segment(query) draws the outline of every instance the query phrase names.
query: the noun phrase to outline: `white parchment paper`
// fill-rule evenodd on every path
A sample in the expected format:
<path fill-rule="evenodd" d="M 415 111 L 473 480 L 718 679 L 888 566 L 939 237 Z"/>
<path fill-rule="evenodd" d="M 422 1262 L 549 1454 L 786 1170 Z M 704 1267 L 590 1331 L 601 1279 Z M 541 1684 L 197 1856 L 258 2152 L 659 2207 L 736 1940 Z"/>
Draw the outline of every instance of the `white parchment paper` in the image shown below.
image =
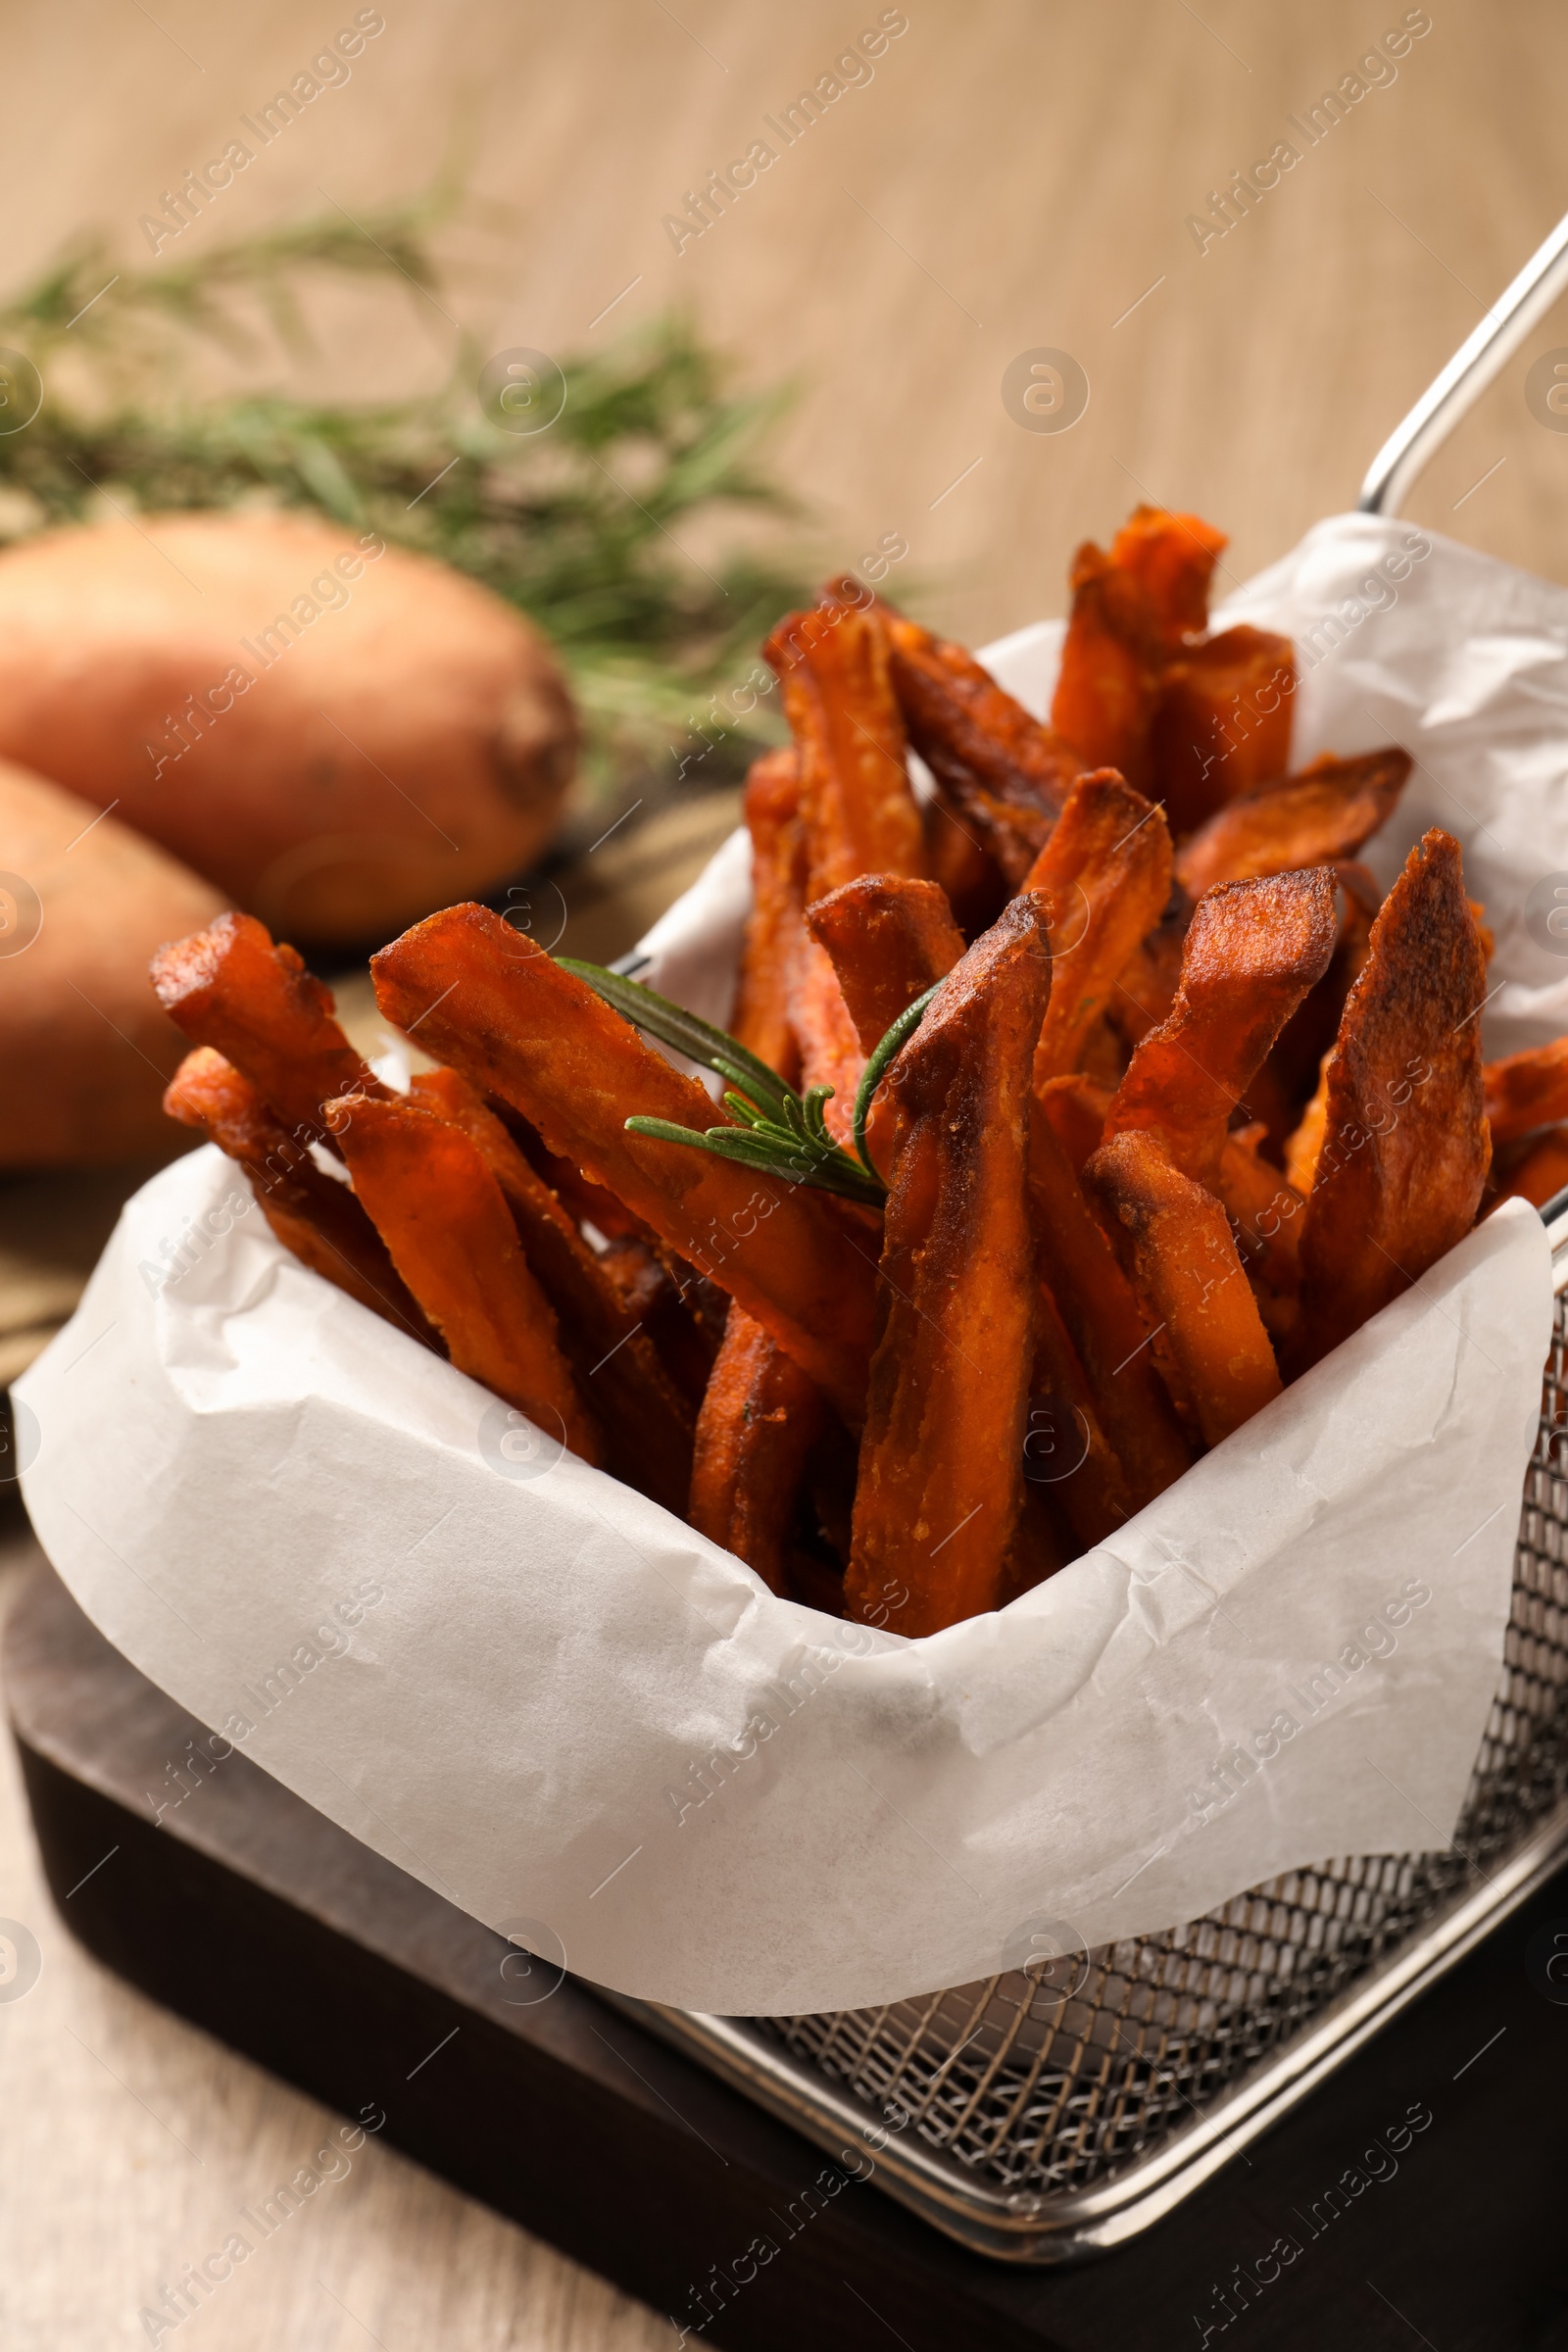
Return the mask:
<path fill-rule="evenodd" d="M 1442 1847 L 1450 1836 L 1498 1675 L 1520 1498 L 1551 1320 L 1547 1250 L 1539 1217 L 1515 1202 L 1117 1536 L 1007 1609 L 919 1641 L 845 1626 L 771 1595 L 750 1571 L 652 1503 L 542 1443 L 518 1416 L 310 1274 L 274 1243 L 230 1165 L 207 1149 L 166 1170 L 130 1202 L 74 1319 L 20 1385 L 25 1496 L 44 1546 L 83 1608 L 141 1670 L 324 1813 L 471 1912 L 598 1983 L 691 2009 L 771 2014 L 877 2003 L 981 1976 L 1042 1947 L 1161 1929 L 1274 1874 L 1336 1853 Z M 1498 930 L 1503 1042 L 1554 1032 L 1568 1016 L 1568 971 L 1531 942 L 1519 909 L 1568 848 L 1568 596 L 1406 526 L 1348 516 L 1323 525 L 1227 611 L 1302 635 L 1337 611 L 1342 637 L 1303 671 L 1298 745 L 1357 751 L 1395 736 L 1421 760 L 1420 792 L 1377 848 L 1385 877 L 1425 823 L 1448 823 Z M 748 893 L 745 842 L 735 840 L 650 937 L 655 984 L 722 1019 Z M 1036 710 L 1048 698 L 1060 628 L 1050 623 L 994 649 L 994 667 Z"/>

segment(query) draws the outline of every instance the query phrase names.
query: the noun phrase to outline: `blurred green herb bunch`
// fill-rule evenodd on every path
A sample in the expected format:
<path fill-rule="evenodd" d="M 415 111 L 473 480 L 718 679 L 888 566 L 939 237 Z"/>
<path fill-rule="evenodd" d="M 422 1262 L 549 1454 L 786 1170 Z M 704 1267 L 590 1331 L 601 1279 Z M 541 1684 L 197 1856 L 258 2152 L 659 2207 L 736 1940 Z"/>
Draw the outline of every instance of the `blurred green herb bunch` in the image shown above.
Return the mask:
<path fill-rule="evenodd" d="M 355 219 L 336 213 L 139 270 L 119 269 L 100 243 L 78 245 L 0 310 L 0 344 L 30 360 L 45 390 L 27 427 L 0 435 L 0 541 L 107 512 L 268 505 L 311 509 L 454 564 L 525 612 L 557 642 L 588 722 L 588 781 L 600 794 L 674 785 L 685 768 L 709 785 L 733 777 L 770 722 L 741 718 L 728 690 L 753 667 L 757 640 L 804 589 L 789 566 L 745 547 L 713 555 L 711 517 L 724 509 L 782 518 L 800 511 L 764 469 L 762 449 L 791 393 L 731 394 L 723 363 L 686 319 L 668 316 L 588 357 L 560 355 L 565 404 L 549 430 L 522 437 L 487 416 L 477 385 L 488 353 L 460 327 L 447 379 L 436 393 L 375 405 L 316 404 L 273 389 L 202 398 L 192 387 L 204 339 L 244 360 L 265 348 L 254 326 L 260 311 L 294 357 L 312 349 L 300 297 L 313 272 L 392 280 L 421 303 L 442 285 L 429 238 L 454 205 L 442 193 Z"/>

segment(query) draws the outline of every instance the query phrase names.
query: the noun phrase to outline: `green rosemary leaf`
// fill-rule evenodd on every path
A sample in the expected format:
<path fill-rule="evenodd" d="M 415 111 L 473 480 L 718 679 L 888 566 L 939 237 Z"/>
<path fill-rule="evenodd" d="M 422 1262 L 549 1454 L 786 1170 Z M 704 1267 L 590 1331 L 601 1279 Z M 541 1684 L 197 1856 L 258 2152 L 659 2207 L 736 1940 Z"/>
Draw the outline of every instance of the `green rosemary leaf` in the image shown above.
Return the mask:
<path fill-rule="evenodd" d="M 787 1181 L 828 1191 L 869 1206 L 879 1206 L 885 1195 L 879 1180 L 867 1174 L 835 1147 L 819 1154 L 799 1144 L 773 1141 L 751 1129 L 718 1127 L 702 1133 L 657 1118 L 634 1116 L 623 1122 L 630 1132 L 701 1150 Z"/>
<path fill-rule="evenodd" d="M 726 1077 L 768 1114 L 788 1117 L 788 1104 L 797 1099 L 781 1078 L 736 1040 L 640 983 L 589 962 L 562 956 L 557 962 L 583 981 L 626 1019 L 691 1059 Z"/>
<path fill-rule="evenodd" d="M 872 1170 L 866 1144 L 865 1127 L 874 1095 L 887 1067 L 918 1025 L 941 985 L 940 980 L 914 1000 L 888 1029 L 867 1060 L 858 1092 L 853 1117 L 853 1134 L 856 1152 L 864 1168 Z"/>

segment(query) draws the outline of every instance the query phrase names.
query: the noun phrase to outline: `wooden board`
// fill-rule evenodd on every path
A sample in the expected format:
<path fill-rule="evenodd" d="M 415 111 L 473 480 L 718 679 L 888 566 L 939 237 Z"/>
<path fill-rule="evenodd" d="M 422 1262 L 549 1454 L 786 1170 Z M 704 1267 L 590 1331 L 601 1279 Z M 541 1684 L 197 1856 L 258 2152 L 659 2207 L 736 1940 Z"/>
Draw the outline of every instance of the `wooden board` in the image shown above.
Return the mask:
<path fill-rule="evenodd" d="M 1568 2016 L 1532 1984 L 1525 1951 L 1544 1924 L 1568 1924 L 1568 1878 L 1558 1881 L 1248 2158 L 1231 2165 L 1174 2218 L 1117 2255 L 1067 2272 L 1027 2272 L 967 2255 L 615 2012 L 580 1984 L 523 1972 L 505 1941 L 358 1843 L 235 1752 L 155 1824 L 149 1800 L 201 1729 L 116 1653 L 41 1566 L 15 1606 L 4 1676 L 48 1879 L 76 1935 L 129 1981 L 597 2269 L 705 2340 L 743 2352 L 838 2352 L 890 2340 L 913 2352 L 1145 2352 L 1152 2345 L 1219 2341 L 1227 2280 L 1260 2344 L 1319 2352 L 1328 2313 L 1340 2344 L 1504 2352 L 1562 2343 L 1559 2119 L 1568 2082 Z M 1366 2154 L 1413 2110 L 1430 2118 L 1399 2154 Z M 1326 2204 L 1326 2192 L 1355 2167 L 1361 2187 Z"/>

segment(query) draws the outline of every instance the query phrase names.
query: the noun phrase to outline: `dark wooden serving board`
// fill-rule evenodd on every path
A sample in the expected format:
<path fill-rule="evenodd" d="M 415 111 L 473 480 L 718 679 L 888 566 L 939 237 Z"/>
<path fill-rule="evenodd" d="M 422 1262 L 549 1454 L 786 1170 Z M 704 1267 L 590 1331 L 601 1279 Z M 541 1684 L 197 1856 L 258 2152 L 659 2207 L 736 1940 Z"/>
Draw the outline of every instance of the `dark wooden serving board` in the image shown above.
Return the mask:
<path fill-rule="evenodd" d="M 383 2112 L 389 2141 L 712 2342 L 739 2352 L 867 2352 L 903 2344 L 907 2352 L 1151 2352 L 1208 2343 L 1320 2352 L 1325 2341 L 1382 2352 L 1568 2352 L 1568 2011 L 1540 1990 L 1540 1931 L 1568 1924 L 1566 1873 L 1275 2131 L 1144 2237 L 1102 2261 L 1053 2273 L 1012 2268 L 968 2255 L 859 2180 L 819 2201 L 802 2198 L 824 2169 L 820 2153 L 568 1978 L 543 1998 L 518 2001 L 554 1981 L 502 1975 L 511 1946 L 310 1808 L 236 1751 L 155 1826 L 150 1801 L 202 1730 L 105 1642 L 47 1569 L 36 1572 L 13 1613 L 4 1676 L 49 1884 L 86 1945 L 146 1992 L 350 2117 Z M 1368 2183 L 1313 2234 L 1313 2206 L 1413 2104 L 1432 2114 L 1386 2180 Z M 1254 2284 L 1229 2326 L 1216 2296 L 1241 2265 Z M 1300 2249 L 1283 2266 L 1269 2251 L 1284 2236 Z M 759 2237 L 777 2250 L 760 2264 L 747 2251 Z"/>

